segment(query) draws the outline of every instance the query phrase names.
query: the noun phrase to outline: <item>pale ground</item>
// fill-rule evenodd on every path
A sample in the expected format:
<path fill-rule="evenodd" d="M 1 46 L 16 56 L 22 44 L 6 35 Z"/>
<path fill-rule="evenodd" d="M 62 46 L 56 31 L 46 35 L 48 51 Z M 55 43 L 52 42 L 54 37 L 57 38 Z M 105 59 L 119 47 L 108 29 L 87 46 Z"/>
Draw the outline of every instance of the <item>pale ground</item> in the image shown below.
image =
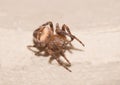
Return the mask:
<path fill-rule="evenodd" d="M 120 0 L 58 0 L 18 0 L 0 0 L 0 57 L 0 85 L 120 85 L 120 29 Z M 73 54 L 67 53 L 65 54 L 71 62 L 73 66 L 69 68 L 73 71 L 71 73 L 66 70 L 58 65 L 55 61 L 51 65 L 47 63 L 49 58 L 41 57 L 37 57 L 31 52 L 26 48 L 27 45 L 32 44 L 32 32 L 40 25 L 45 22 L 50 20 L 54 23 L 58 22 L 62 25 L 64 23 L 68 25 L 71 29 L 72 33 L 78 37 L 82 41 L 85 43 L 86 47 L 82 47 L 77 41 L 73 42 L 74 45 L 85 51 L 73 51 Z"/>

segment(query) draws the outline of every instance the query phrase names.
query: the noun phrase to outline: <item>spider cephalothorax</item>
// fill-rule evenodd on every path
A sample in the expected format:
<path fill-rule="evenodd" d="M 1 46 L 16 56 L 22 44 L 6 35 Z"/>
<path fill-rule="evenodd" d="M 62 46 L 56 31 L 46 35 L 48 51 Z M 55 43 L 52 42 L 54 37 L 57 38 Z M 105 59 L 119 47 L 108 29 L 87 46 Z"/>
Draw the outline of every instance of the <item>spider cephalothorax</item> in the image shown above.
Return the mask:
<path fill-rule="evenodd" d="M 48 22 L 42 25 L 37 29 L 33 32 L 33 41 L 34 45 L 31 45 L 27 46 L 29 50 L 33 51 L 36 54 L 34 55 L 41 56 L 50 56 L 49 63 L 50 63 L 54 60 L 55 60 L 59 63 L 58 64 L 62 66 L 66 69 L 71 72 L 71 70 L 67 67 L 71 66 L 71 65 L 70 61 L 66 58 L 65 53 L 67 51 L 71 52 L 71 49 L 74 49 L 73 45 L 71 43 L 75 38 L 80 44 L 81 42 L 82 46 L 85 46 L 78 38 L 73 35 L 72 34 L 70 31 L 69 27 L 68 26 L 64 24 L 60 30 L 60 28 L 58 22 L 56 25 L 56 30 L 54 30 L 53 25 L 51 21 Z M 61 55 L 64 59 L 65 59 L 67 63 L 63 62 L 60 58 Z M 30 48 L 33 47 L 37 49 L 39 50 L 37 51 L 34 50 Z M 67 37 L 67 36 L 71 38 L 69 40 Z"/>

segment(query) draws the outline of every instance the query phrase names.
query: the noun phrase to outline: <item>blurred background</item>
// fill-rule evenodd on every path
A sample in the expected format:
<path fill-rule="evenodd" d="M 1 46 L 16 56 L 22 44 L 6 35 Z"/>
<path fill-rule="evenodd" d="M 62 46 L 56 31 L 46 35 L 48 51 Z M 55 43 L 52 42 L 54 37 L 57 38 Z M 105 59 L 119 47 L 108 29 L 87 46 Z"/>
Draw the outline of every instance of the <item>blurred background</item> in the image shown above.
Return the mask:
<path fill-rule="evenodd" d="M 61 24 L 65 23 L 71 27 L 71 29 L 79 29 L 83 31 L 94 31 L 97 27 L 97 30 L 101 30 L 106 29 L 106 30 L 111 29 L 116 29 L 114 28 L 120 26 L 120 0 L 0 0 L 0 28 L 14 29 L 21 30 L 33 30 L 40 25 L 48 21 L 53 21 L 53 23 L 55 23 L 57 22 Z"/>

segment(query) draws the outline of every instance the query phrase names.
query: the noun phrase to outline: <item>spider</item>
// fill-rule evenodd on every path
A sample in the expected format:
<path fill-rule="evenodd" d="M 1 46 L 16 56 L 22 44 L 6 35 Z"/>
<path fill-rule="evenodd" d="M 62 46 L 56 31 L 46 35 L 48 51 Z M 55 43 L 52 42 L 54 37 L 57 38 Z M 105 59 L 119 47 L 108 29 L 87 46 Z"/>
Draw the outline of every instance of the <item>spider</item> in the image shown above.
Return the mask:
<path fill-rule="evenodd" d="M 49 63 L 51 64 L 53 60 L 55 60 L 59 63 L 58 64 L 62 66 L 70 72 L 72 71 L 67 67 L 70 67 L 71 65 L 70 61 L 66 58 L 65 53 L 67 51 L 71 52 L 71 49 L 75 49 L 71 42 L 75 39 L 80 43 L 83 45 L 81 46 L 85 46 L 77 37 L 72 34 L 68 26 L 64 24 L 63 23 L 61 30 L 59 25 L 60 24 L 56 23 L 56 30 L 54 30 L 53 23 L 50 21 L 47 22 L 43 24 L 33 32 L 33 41 L 34 45 L 28 45 L 27 48 L 33 52 L 36 54 L 34 55 L 41 56 L 50 56 Z M 66 61 L 67 62 L 63 62 L 60 58 L 61 55 Z M 38 51 L 33 50 L 32 48 L 36 48 Z M 69 38 L 71 39 L 68 39 Z"/>

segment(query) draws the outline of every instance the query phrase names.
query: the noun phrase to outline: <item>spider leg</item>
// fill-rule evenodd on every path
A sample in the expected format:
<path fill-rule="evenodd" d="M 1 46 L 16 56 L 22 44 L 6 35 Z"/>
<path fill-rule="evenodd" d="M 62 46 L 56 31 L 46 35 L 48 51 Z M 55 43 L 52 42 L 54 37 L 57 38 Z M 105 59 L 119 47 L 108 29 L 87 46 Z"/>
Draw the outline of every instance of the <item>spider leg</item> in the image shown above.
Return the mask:
<path fill-rule="evenodd" d="M 37 56 L 41 56 L 48 57 L 49 55 L 49 54 L 45 52 L 43 53 L 42 53 L 39 51 L 34 54 Z"/>
<path fill-rule="evenodd" d="M 64 24 L 63 23 L 62 30 L 63 31 L 69 34 L 68 36 L 72 35 L 70 30 L 68 26 Z M 73 39 L 73 37 L 71 37 L 71 42 Z"/>
<path fill-rule="evenodd" d="M 78 39 L 78 38 L 71 34 L 70 30 L 68 26 L 64 24 L 62 27 L 62 30 L 66 31 L 64 30 L 66 30 L 71 38 L 71 42 L 74 38 L 75 39 L 84 46 L 86 46 L 82 43 L 83 42 Z"/>
<path fill-rule="evenodd" d="M 60 55 L 53 52 L 48 54 L 51 54 L 51 56 L 49 60 L 50 65 L 54 59 L 58 62 L 59 66 L 60 65 L 70 72 L 72 71 L 69 69 L 68 68 L 68 64 L 67 64 L 60 60 Z"/>
<path fill-rule="evenodd" d="M 34 47 L 35 49 L 35 45 L 28 45 L 27 48 L 31 51 L 35 53 L 37 53 L 37 51 L 36 51 L 32 49 L 30 49 Z"/>
<path fill-rule="evenodd" d="M 66 35 L 70 37 L 72 39 L 66 43 L 66 44 L 70 44 L 73 40 L 74 39 L 76 39 L 80 44 L 81 42 L 82 46 L 86 46 L 82 43 L 83 42 L 78 39 L 78 38 L 71 34 L 70 30 L 68 26 L 64 24 L 62 27 L 62 31 L 59 27 L 60 26 L 56 26 L 56 33 L 62 35 L 66 36 L 64 35 Z M 66 31 L 67 31 L 67 32 L 66 33 Z"/>
<path fill-rule="evenodd" d="M 68 60 L 63 52 L 61 52 L 62 57 L 66 60 L 68 64 L 65 65 L 68 66 L 69 66 L 70 68 L 71 64 L 69 60 Z"/>
<path fill-rule="evenodd" d="M 56 60 L 58 63 L 60 65 L 70 72 L 73 72 L 61 61 L 58 57 Z"/>
<path fill-rule="evenodd" d="M 71 48 L 70 47 L 72 46 L 65 46 L 65 48 L 64 49 L 71 53 L 72 53 Z"/>
<path fill-rule="evenodd" d="M 47 22 L 43 24 L 37 29 L 33 32 L 33 36 L 37 39 L 39 39 L 41 34 L 41 33 L 47 25 L 49 25 L 51 30 L 53 31 L 51 32 L 54 32 L 53 23 L 50 21 Z"/>
<path fill-rule="evenodd" d="M 59 25 L 60 24 L 56 23 L 56 30 L 55 30 L 57 34 L 64 38 L 66 38 L 66 34 L 67 35 L 70 37 L 68 33 L 65 32 L 65 29 L 60 29 Z M 66 42 L 70 44 L 70 42 L 69 41 L 65 39 Z"/>
<path fill-rule="evenodd" d="M 46 53 L 49 55 L 51 55 L 48 62 L 51 64 L 52 62 L 55 58 L 54 53 L 51 49 L 47 48 L 46 49 Z"/>
<path fill-rule="evenodd" d="M 53 32 L 54 32 L 54 30 L 53 23 L 50 21 L 47 22 L 43 24 L 41 25 L 43 26 L 47 26 L 48 24 Z"/>
<path fill-rule="evenodd" d="M 34 45 L 28 45 L 27 48 L 34 53 L 35 53 L 36 56 L 48 56 L 48 54 L 47 53 L 41 54 L 41 51 L 36 51 L 31 48 L 36 48 L 36 46 Z"/>
<path fill-rule="evenodd" d="M 57 50 L 56 53 L 58 54 L 55 55 L 59 57 L 56 58 L 59 58 L 61 54 L 62 57 L 63 55 L 63 58 L 67 61 L 68 65 L 67 63 L 66 66 L 71 66 L 71 64 L 67 58 L 66 57 L 64 53 L 64 50 L 63 50 L 55 44 L 54 45 L 55 50 Z M 66 51 L 66 48 L 65 49 Z M 69 49 L 68 48 L 68 50 L 69 50 Z M 59 53 L 57 53 L 57 52 L 58 52 Z M 59 54 L 60 54 L 60 55 L 59 56 Z"/>
<path fill-rule="evenodd" d="M 73 35 L 69 35 L 74 39 L 75 39 L 80 43 L 81 43 L 83 47 L 85 46 L 83 42 L 78 39 L 78 38 Z"/>
<path fill-rule="evenodd" d="M 68 26 L 64 24 L 63 23 L 62 29 L 63 31 L 67 31 L 69 35 L 70 33 L 71 35 L 71 32 Z"/>
<path fill-rule="evenodd" d="M 49 60 L 50 65 L 55 58 L 54 56 L 51 56 Z"/>
<path fill-rule="evenodd" d="M 58 23 L 56 23 L 56 30 L 55 30 L 57 34 L 61 36 L 66 38 L 66 35 L 69 36 L 72 39 L 70 41 L 66 40 L 67 44 L 69 43 L 71 45 L 71 42 L 73 40 L 73 37 L 71 37 L 72 34 L 71 33 L 68 27 L 66 27 L 66 25 L 63 25 L 61 30 Z M 66 32 L 67 29 L 67 32 Z M 68 33 L 67 33 L 68 32 Z"/>
<path fill-rule="evenodd" d="M 46 27 L 43 26 L 41 26 L 33 32 L 33 37 L 39 40 L 40 38 L 41 33 L 44 29 Z"/>

